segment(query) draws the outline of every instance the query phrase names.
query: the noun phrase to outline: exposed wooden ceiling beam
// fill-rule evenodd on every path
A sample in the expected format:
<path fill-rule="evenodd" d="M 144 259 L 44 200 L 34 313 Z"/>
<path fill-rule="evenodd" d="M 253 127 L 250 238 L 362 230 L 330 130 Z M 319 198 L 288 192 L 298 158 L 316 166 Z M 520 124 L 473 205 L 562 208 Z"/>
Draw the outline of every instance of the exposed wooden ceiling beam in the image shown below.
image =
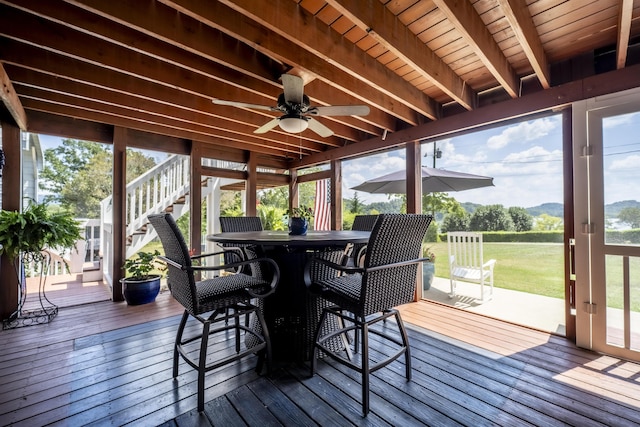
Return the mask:
<path fill-rule="evenodd" d="M 30 6 L 29 11 L 43 17 L 65 23 L 65 19 L 78 23 L 72 27 L 133 50 L 193 71 L 253 93 L 242 96 L 242 101 L 252 103 L 261 103 L 250 99 L 254 95 L 268 96 L 273 105 L 282 88 L 275 78 L 286 71 L 283 65 L 255 54 L 251 48 L 214 29 L 200 28 L 201 38 L 207 40 L 206 55 L 195 56 L 202 44 L 192 42 L 193 37 L 181 41 L 187 45 L 167 42 L 175 31 L 170 28 L 167 15 L 167 9 L 163 8 L 164 12 L 158 11 L 158 16 L 151 20 L 131 12 L 122 14 L 115 17 L 119 22 L 130 19 L 129 27 L 109 25 L 106 12 L 89 9 L 102 14 L 99 16 L 58 1 L 47 2 L 41 6 L 42 0 L 25 0 Z M 371 135 L 380 132 L 371 125 L 377 121 L 386 122 L 388 116 L 374 107 L 370 120 L 365 120 L 369 125 L 360 123 L 361 119 L 350 117 L 330 119 L 355 127 L 359 127 Z M 182 26 L 189 28 L 198 26 L 193 19 L 187 16 L 181 16 L 179 21 Z M 322 92 L 314 99 L 320 104 L 328 105 L 329 95 Z M 152 36 L 157 36 L 168 43 L 160 43 Z M 174 26 L 175 17 L 173 12 L 171 18 Z M 144 33 L 148 37 L 140 37 L 140 32 Z M 229 67 L 225 72 L 221 66 Z M 271 64 L 267 68 L 264 63 Z M 315 97 L 308 92 L 309 97 Z"/>
<path fill-rule="evenodd" d="M 618 69 L 624 68 L 626 63 L 629 40 L 630 34 L 634 0 L 619 0 L 618 24 L 617 33 L 616 65 Z"/>
<path fill-rule="evenodd" d="M 375 138 L 352 145 L 314 154 L 294 163 L 291 168 L 300 168 L 325 163 L 331 161 L 357 157 L 387 149 L 399 147 L 408 142 L 429 138 L 443 137 L 452 133 L 468 131 L 475 128 L 544 111 L 557 110 L 577 101 L 640 87 L 640 64 L 620 70 L 599 74 L 514 99 L 510 99 L 470 111 L 467 111 L 419 126 L 389 134 L 386 139 Z"/>
<path fill-rule="evenodd" d="M 195 18 L 199 18 L 198 12 L 176 16 L 175 10 L 164 7 L 159 3 L 151 10 L 140 13 L 140 6 L 136 3 L 115 0 L 108 2 L 97 0 L 67 1 L 110 20 L 126 23 L 129 27 L 153 37 L 169 40 L 176 34 L 187 33 L 189 38 L 177 40 L 176 46 L 191 50 L 195 44 L 209 53 L 206 58 L 219 54 L 210 46 L 220 46 L 225 53 L 232 56 L 225 64 L 250 77 L 262 78 L 251 73 L 251 68 L 241 64 L 235 65 L 230 62 L 234 55 L 251 57 L 258 63 L 262 61 L 255 59 L 256 54 L 242 54 L 242 49 L 252 45 L 254 43 L 240 43 L 233 37 L 236 31 L 256 32 L 264 37 L 264 32 L 255 29 L 255 23 L 246 24 L 250 21 L 242 17 L 228 8 L 217 3 L 198 3 L 193 6 L 197 9 L 203 9 L 208 14 L 212 15 L 211 22 L 201 19 L 206 25 L 196 24 Z M 268 94 L 273 100 L 282 91 L 278 79 L 288 65 L 280 63 L 280 67 L 285 67 L 272 72 L 270 83 L 277 87 Z M 384 110 L 387 114 L 391 113 L 400 114 L 402 119 L 410 118 L 413 113 L 407 106 L 406 111 L 397 108 Z M 228 84 L 240 79 L 239 87 L 252 91 L 251 81 L 235 78 L 227 79 Z M 325 105 L 333 104 L 328 94 L 316 94 L 318 102 Z M 276 40 L 275 43 L 290 49 L 292 44 L 286 40 Z M 383 95 L 379 94 L 375 99 L 381 104 L 386 102 Z M 180 11 L 180 6 L 166 2 Z M 359 118 L 347 118 L 346 120 L 358 120 Z M 233 44 L 224 40 L 233 40 Z M 378 104 L 372 103 L 375 108 Z M 364 100 L 362 96 L 357 99 Z M 270 38 L 278 36 L 274 34 Z"/>
<path fill-rule="evenodd" d="M 224 124 L 222 120 L 215 128 L 209 123 L 198 121 L 196 116 L 190 119 L 171 115 L 173 110 L 165 107 L 166 113 L 161 116 L 147 112 L 135 107 L 135 100 L 131 99 L 127 100 L 122 96 L 117 99 L 115 103 L 105 103 L 97 100 L 93 95 L 101 90 L 97 88 L 89 88 L 81 94 L 75 94 L 73 90 L 51 92 L 50 90 L 17 84 L 20 88 L 22 99 L 27 99 L 50 102 L 57 105 L 76 106 L 79 110 L 74 117 L 84 119 L 95 119 L 95 114 L 88 117 L 83 116 L 83 111 L 90 111 L 94 113 L 103 113 L 113 122 L 113 117 L 123 117 L 150 125 L 154 125 L 206 135 L 215 134 L 217 138 L 241 144 L 233 147 L 275 155 L 296 155 L 302 150 L 307 154 L 323 151 L 319 149 L 313 150 L 296 146 L 295 141 L 290 144 L 284 144 L 246 135 L 247 131 L 241 132 L 229 128 L 223 128 Z"/>
<path fill-rule="evenodd" d="M 546 55 L 525 0 L 502 0 L 500 4 L 511 27 L 520 45 L 523 50 L 543 88 L 548 89 L 550 86 L 550 71 Z"/>
<path fill-rule="evenodd" d="M 514 71 L 501 50 L 472 5 L 470 1 L 450 0 L 433 0 L 434 3 L 463 36 L 468 45 L 473 47 L 476 54 L 487 68 L 511 97 L 519 97 L 518 80 Z"/>
<path fill-rule="evenodd" d="M 432 82 L 465 108 L 469 110 L 474 106 L 474 93 L 468 85 L 425 44 L 421 41 L 384 5 L 379 1 L 368 2 L 367 6 L 363 6 L 361 0 L 327 0 L 328 4 L 347 17 L 370 36 L 405 62 L 409 64 L 424 77 Z"/>
<path fill-rule="evenodd" d="M 61 52 L 76 60 L 89 61 L 90 65 L 85 66 L 78 63 L 78 68 L 90 68 L 94 66 L 107 67 L 103 70 L 96 70 L 97 75 L 110 71 L 115 74 L 124 73 L 171 88 L 178 87 L 195 98 L 203 97 L 210 104 L 211 95 L 207 97 L 206 94 L 220 93 L 237 93 L 239 89 L 226 83 L 217 82 L 200 75 L 186 76 L 179 67 L 165 63 L 159 60 L 138 55 L 133 55 L 100 39 L 91 38 L 84 34 L 63 27 L 51 28 L 51 24 L 44 26 L 39 20 L 11 9 L 7 10 L 0 6 L 0 19 L 0 32 L 9 31 L 20 34 L 34 45 L 46 48 L 53 52 Z M 247 123 L 257 128 L 274 116 L 260 111 L 231 113 L 226 107 L 207 105 L 207 112 L 212 106 L 220 117 L 233 115 L 236 119 L 244 114 Z M 352 141 L 363 139 L 361 135 L 351 128 L 336 122 L 331 126 L 338 136 L 323 139 L 324 144 L 339 146 L 345 145 L 341 137 Z M 250 97 L 249 102 L 266 102 L 264 97 L 257 97 L 246 94 Z M 155 91 L 151 89 L 150 96 L 158 97 Z M 105 85 L 112 78 L 118 80 L 122 77 L 112 77 L 106 80 Z M 122 90 L 135 92 L 131 87 Z M 172 102 L 174 98 L 166 98 L 165 101 Z M 13 44 L 9 40 L 6 44 Z M 70 61 L 67 59 L 60 62 Z M 90 50 L 85 48 L 91 46 Z"/>
<path fill-rule="evenodd" d="M 175 47 L 255 78 L 272 83 L 284 70 L 281 65 L 256 52 L 248 46 L 210 27 L 203 26 L 189 16 L 178 14 L 172 9 L 159 4 L 153 5 L 147 2 L 148 8 L 137 2 L 115 0 L 106 2 L 99 0 L 64 0 L 68 3 L 102 17 L 109 21 L 119 24 L 114 32 L 118 33 L 122 31 L 121 26 L 134 30 L 132 36 L 139 32 L 149 36 L 151 45 L 159 40 Z M 146 53 L 154 47 L 131 40 L 134 46 Z M 102 25 L 98 25 L 99 31 L 105 31 Z M 159 53 L 159 57 L 164 58 L 165 54 Z M 111 40 L 113 33 L 106 36 Z M 117 40 L 123 37 L 118 35 Z"/>
<path fill-rule="evenodd" d="M 287 64 L 297 67 L 317 76 L 328 84 L 333 85 L 355 97 L 401 119 L 411 125 L 424 121 L 419 116 L 436 117 L 436 107 L 432 100 L 372 58 L 346 41 L 338 34 L 323 23 L 309 15 L 292 1 L 229 3 L 237 12 L 217 1 L 215 6 L 192 0 L 161 0 L 180 10 L 189 13 L 206 23 L 234 36 L 270 56 L 275 57 Z M 368 84 L 370 88 L 363 87 L 363 83 Z M 266 15 L 259 17 L 254 12 Z M 306 16 L 300 20 L 300 14 Z"/>
<path fill-rule="evenodd" d="M 231 148 L 246 150 L 249 148 L 244 141 L 236 141 L 218 137 L 214 137 L 194 131 L 190 129 L 180 129 L 163 124 L 155 123 L 113 113 L 114 114 L 100 110 L 85 108 L 80 108 L 72 104 L 54 103 L 50 99 L 44 100 L 24 98 L 25 109 L 60 115 L 77 119 L 100 122 L 104 122 L 105 116 L 111 116 L 108 122 L 115 126 L 120 126 L 124 128 L 143 131 L 168 136 L 204 142 L 210 144 Z M 251 149 L 254 151 L 264 154 L 278 155 L 282 157 L 282 152 L 275 150 L 269 150 L 267 147 L 259 146 Z M 289 155 L 294 158 L 297 153 L 293 153 Z"/>
<path fill-rule="evenodd" d="M 84 64 L 77 60 L 63 57 L 51 52 L 47 52 L 35 47 L 8 40 L 0 39 L 0 57 L 4 60 L 32 70 L 40 70 L 44 73 L 65 80 L 61 76 L 66 76 L 69 80 L 104 89 L 110 94 L 103 102 L 113 102 L 112 97 L 118 94 L 135 94 L 140 106 L 146 101 L 153 101 L 165 106 L 178 106 L 195 117 L 199 114 L 210 115 L 199 120 L 215 123 L 215 119 L 220 119 L 220 125 L 227 129 L 242 131 L 239 126 L 251 125 L 255 128 L 263 123 L 265 118 L 248 111 L 239 109 L 232 118 L 227 117 L 219 112 L 226 113 L 220 106 L 213 105 L 208 99 L 192 96 L 182 91 L 118 73 L 105 73 L 103 68 L 96 65 Z M 293 136 L 284 132 L 270 132 L 268 136 L 263 137 L 269 146 L 268 140 L 286 141 L 293 139 L 297 147 L 310 148 L 315 147 L 315 150 L 322 150 L 322 145 L 303 135 Z M 153 111 L 158 114 L 165 114 L 163 110 Z M 47 88 L 47 83 L 43 81 L 42 86 Z"/>
<path fill-rule="evenodd" d="M 25 131 L 28 129 L 27 124 L 27 117 L 23 107 L 10 79 L 1 62 L 0 65 L 0 85 L 1 89 L 0 96 L 5 106 L 11 115 L 17 125 L 21 130 Z"/>
<path fill-rule="evenodd" d="M 137 51 L 215 79 L 249 93 L 220 94 L 217 98 L 266 105 L 275 105 L 277 97 L 283 90 L 278 78 L 287 69 L 284 65 L 268 59 L 262 55 L 256 55 L 252 49 L 216 29 L 203 25 L 187 15 L 180 15 L 176 18 L 175 10 L 171 9 L 160 4 L 151 11 L 153 19 L 149 19 L 149 13 L 141 14 L 138 4 L 129 2 L 120 3 L 85 0 L 72 3 L 89 11 L 92 18 L 79 19 L 80 23 L 88 20 L 88 24 L 81 24 L 84 30 L 110 41 L 116 41 L 128 49 L 132 46 Z M 360 127 L 369 134 L 378 134 L 382 132 L 371 127 L 377 118 L 385 125 L 389 123 L 385 114 L 374 108 L 371 119 L 355 117 L 328 118 L 326 119 L 353 127 Z M 334 102 L 331 98 L 332 92 L 337 92 L 333 87 L 330 91 L 306 94 L 323 106 Z M 331 127 L 336 135 L 352 141 L 362 136 L 351 133 L 346 127 Z M 101 18 L 108 21 L 127 24 L 127 28 L 116 25 L 117 29 L 110 29 L 114 25 L 95 24 Z M 137 42 L 135 37 L 141 31 L 156 43 Z M 61 20 L 64 12 L 57 9 L 50 13 Z M 220 69 L 211 65 L 217 63 L 229 69 Z M 160 43 L 151 37 L 156 37 L 166 43 Z M 269 99 L 256 100 L 255 95 Z M 195 54 L 200 54 L 202 58 L 196 59 Z M 264 63 L 272 64 L 265 69 Z M 181 39 L 175 34 L 184 35 Z M 78 9 L 74 7 L 75 13 L 78 14 Z M 192 54 L 185 56 L 185 51 Z"/>

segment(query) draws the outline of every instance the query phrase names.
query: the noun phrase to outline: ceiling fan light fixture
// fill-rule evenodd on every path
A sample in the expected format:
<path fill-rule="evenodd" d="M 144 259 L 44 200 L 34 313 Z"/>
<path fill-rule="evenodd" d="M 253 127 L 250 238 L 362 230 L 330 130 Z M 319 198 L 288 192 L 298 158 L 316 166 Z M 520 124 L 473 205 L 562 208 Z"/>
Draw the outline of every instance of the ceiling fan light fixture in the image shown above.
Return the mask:
<path fill-rule="evenodd" d="M 279 125 L 281 129 L 287 132 L 292 133 L 298 133 L 302 132 L 308 128 L 308 123 L 306 119 L 301 116 L 295 115 L 287 115 L 279 119 Z"/>

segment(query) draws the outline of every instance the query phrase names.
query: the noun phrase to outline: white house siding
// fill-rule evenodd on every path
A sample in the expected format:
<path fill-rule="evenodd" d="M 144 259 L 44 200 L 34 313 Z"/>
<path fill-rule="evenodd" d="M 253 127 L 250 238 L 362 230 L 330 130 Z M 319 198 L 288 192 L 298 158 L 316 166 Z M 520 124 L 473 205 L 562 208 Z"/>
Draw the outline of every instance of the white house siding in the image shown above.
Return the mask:
<path fill-rule="evenodd" d="M 23 200 L 28 204 L 28 199 L 32 199 L 38 201 L 39 194 L 38 189 L 38 179 L 40 170 L 42 170 L 44 163 L 43 154 L 38 135 L 30 133 L 22 133 L 21 139 L 22 141 L 22 162 Z"/>

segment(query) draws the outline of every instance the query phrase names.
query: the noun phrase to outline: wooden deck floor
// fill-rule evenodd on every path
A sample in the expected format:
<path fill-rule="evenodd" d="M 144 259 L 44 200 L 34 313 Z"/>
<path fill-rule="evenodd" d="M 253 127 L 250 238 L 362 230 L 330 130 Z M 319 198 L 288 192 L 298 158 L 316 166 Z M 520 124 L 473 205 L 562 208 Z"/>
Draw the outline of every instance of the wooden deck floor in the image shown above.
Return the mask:
<path fill-rule="evenodd" d="M 46 297 L 54 304 L 60 307 L 69 307 L 79 305 L 111 300 L 111 292 L 109 286 L 102 281 L 96 281 L 82 282 L 82 275 L 74 274 L 62 274 L 64 275 L 48 276 L 44 282 L 44 290 Z M 27 297 L 25 305 L 25 309 L 37 309 L 39 305 L 38 297 L 40 282 L 39 277 L 27 278 Z"/>
<path fill-rule="evenodd" d="M 254 373 L 255 357 L 211 372 L 207 377 L 206 412 L 196 412 L 196 375 L 184 367 L 176 382 L 171 377 L 171 350 L 181 308 L 164 292 L 155 303 L 134 307 L 121 303 L 104 302 L 64 308 L 52 323 L 0 332 L 0 425 L 32 426 L 57 425 L 225 425 L 465 425 L 546 426 L 565 425 L 588 426 L 640 426 L 640 365 L 578 349 L 562 338 L 428 302 L 419 302 L 402 307 L 403 317 L 408 324 L 413 356 L 413 381 L 405 382 L 403 362 L 395 362 L 375 374 L 371 384 L 371 414 L 366 418 L 361 417 L 359 377 L 333 363 L 318 362 L 319 373 L 309 379 L 306 364 L 280 364 L 269 378 Z M 224 339 L 216 344 L 218 352 L 228 350 Z"/>

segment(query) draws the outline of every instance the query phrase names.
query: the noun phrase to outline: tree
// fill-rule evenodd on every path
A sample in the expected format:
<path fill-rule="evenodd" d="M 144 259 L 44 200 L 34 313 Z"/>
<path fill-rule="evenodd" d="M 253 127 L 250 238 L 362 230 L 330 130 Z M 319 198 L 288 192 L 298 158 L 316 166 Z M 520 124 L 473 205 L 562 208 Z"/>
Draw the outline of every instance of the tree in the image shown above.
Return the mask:
<path fill-rule="evenodd" d="M 92 142 L 69 139 L 64 139 L 61 145 L 54 148 L 45 150 L 44 154 L 45 162 L 45 166 L 40 175 L 39 185 L 40 189 L 51 193 L 50 199 L 60 201 L 63 188 L 74 179 L 77 173 L 81 170 L 85 169 L 92 158 L 97 155 L 109 151 L 101 144 Z"/>
<path fill-rule="evenodd" d="M 285 225 L 283 219 L 286 211 L 287 210 L 273 206 L 262 205 L 257 206 L 257 213 L 260 218 L 262 223 L 265 230 L 285 230 Z"/>
<path fill-rule="evenodd" d="M 242 209 L 241 191 L 221 191 L 220 200 L 220 215 L 223 216 L 234 216 L 232 217 L 244 216 L 244 213 Z"/>
<path fill-rule="evenodd" d="M 543 214 L 535 219 L 535 224 L 534 229 L 537 230 L 542 231 L 563 230 L 563 222 L 562 218 L 548 215 L 549 214 Z"/>
<path fill-rule="evenodd" d="M 443 233 L 457 231 L 467 231 L 469 228 L 469 224 L 470 218 L 468 213 L 463 210 L 452 212 L 445 216 L 441 226 L 441 230 Z"/>
<path fill-rule="evenodd" d="M 514 229 L 514 225 L 512 219 L 502 205 L 498 204 L 496 205 L 479 206 L 471 216 L 469 226 L 470 230 L 475 231 L 509 231 Z"/>
<path fill-rule="evenodd" d="M 100 202 L 112 194 L 112 158 L 110 153 L 106 151 L 102 151 L 97 153 L 73 176 L 71 180 L 65 183 L 59 195 L 60 204 L 64 207 L 71 210 L 77 217 L 84 218 L 95 219 L 100 218 Z"/>
<path fill-rule="evenodd" d="M 61 206 L 72 211 L 76 217 L 91 218 L 100 218 L 100 202 L 112 194 L 112 165 L 113 161 L 111 152 L 101 144 L 93 142 L 65 139 L 60 146 L 44 151 L 46 165 L 41 175 L 40 188 L 51 193 L 48 198 L 58 201 Z M 133 180 L 156 165 L 155 159 L 135 150 L 127 150 L 127 160 L 126 179 L 127 183 Z"/>
<path fill-rule="evenodd" d="M 261 190 L 258 193 L 258 198 L 260 205 L 268 206 L 281 209 L 285 211 L 288 209 L 288 203 L 289 195 L 288 186 L 282 186 L 278 187 Z"/>
<path fill-rule="evenodd" d="M 516 231 L 520 232 L 523 231 L 528 231 L 532 229 L 533 223 L 533 219 L 531 215 L 522 207 L 509 207 L 508 212 L 513 222 Z"/>
<path fill-rule="evenodd" d="M 362 213 L 364 209 L 364 205 L 363 204 L 360 200 L 357 192 L 355 192 L 353 198 L 349 200 L 350 199 L 347 199 L 350 204 L 350 209 L 349 209 L 351 213 L 360 214 Z"/>
<path fill-rule="evenodd" d="M 444 213 L 457 210 L 460 206 L 459 202 L 453 197 L 448 195 L 447 193 L 436 192 L 432 193 L 423 194 L 422 199 L 422 207 L 424 213 Z"/>
<path fill-rule="evenodd" d="M 127 149 L 126 166 L 126 183 L 130 182 L 142 175 L 151 169 L 157 164 L 153 157 L 145 156 L 141 151 Z"/>
<path fill-rule="evenodd" d="M 632 228 L 640 228 L 640 208 L 634 207 L 626 207 L 622 209 L 618 215 L 618 219 L 622 222 L 628 224 Z"/>

